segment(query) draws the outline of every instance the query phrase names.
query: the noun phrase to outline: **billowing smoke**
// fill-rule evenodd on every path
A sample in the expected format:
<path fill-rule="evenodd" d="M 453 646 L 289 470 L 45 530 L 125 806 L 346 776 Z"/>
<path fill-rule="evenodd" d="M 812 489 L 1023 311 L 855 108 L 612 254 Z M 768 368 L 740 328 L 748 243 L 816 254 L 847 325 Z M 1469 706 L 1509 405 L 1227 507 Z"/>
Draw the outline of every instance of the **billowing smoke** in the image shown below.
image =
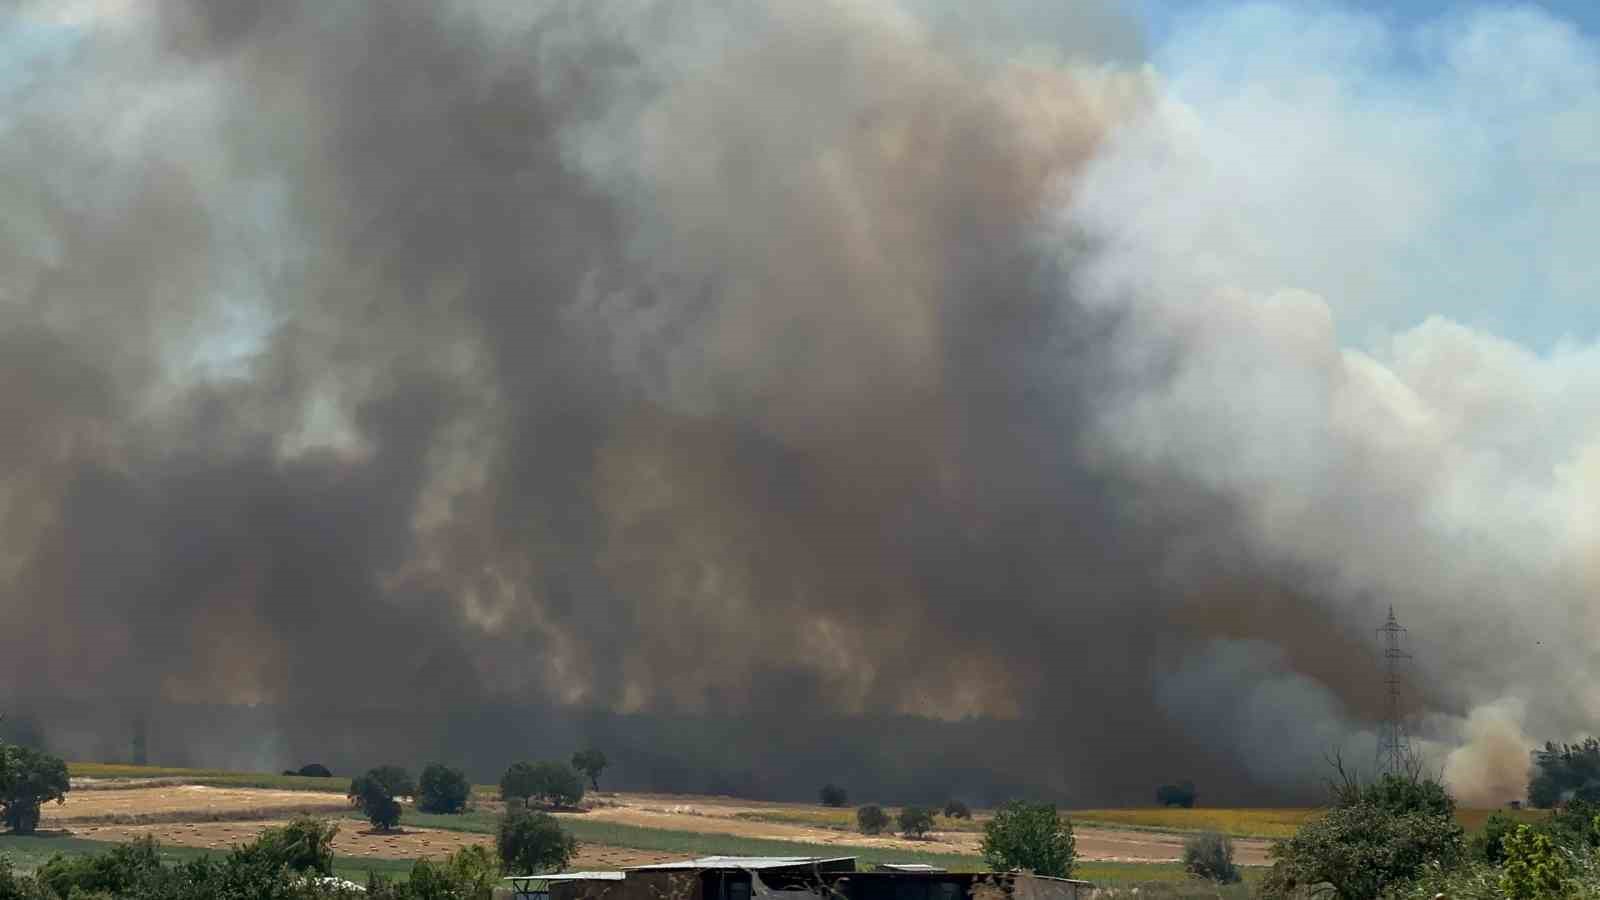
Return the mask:
<path fill-rule="evenodd" d="M 1323 752 L 1365 753 L 1380 704 L 1370 634 L 1390 601 L 1419 633 L 1418 712 L 1441 751 L 1505 731 L 1472 710 L 1493 703 L 1541 734 L 1582 727 L 1592 506 L 1595 348 L 1580 343 L 1533 351 L 1456 308 L 1460 291 L 1534 290 L 1561 303 L 1593 288 L 1594 265 L 1575 236 L 1594 201 L 1595 54 L 1577 35 L 1533 13 L 1489 14 L 1427 31 L 1417 63 L 1376 23 L 1255 10 L 1203 21 L 1149 64 L 1137 27 L 1106 3 L 805 2 L 229 3 L 23 5 L 2 26 L 27 65 L 0 73 L 0 612 L 0 671 L 16 696 L 121 697 L 131 704 L 262 704 L 283 734 L 351 735 L 362 716 L 404 712 L 416 744 L 499 764 L 521 753 L 461 709 L 561 709 L 574 739 L 641 717 L 738 721 L 725 745 L 759 744 L 764 766 L 859 767 L 827 756 L 824 728 L 977 718 L 928 732 L 922 754 L 983 760 L 989 782 L 1090 802 L 1143 800 L 1157 781 L 1192 776 L 1217 800 L 1286 798 L 1317 782 Z M 1509 172 L 1545 190 L 1513 207 L 1532 217 L 1481 234 L 1460 222 L 1507 199 L 1486 190 Z M 1241 72 L 1218 67 L 1245 33 L 1271 25 L 1283 35 Z M 1456 754 L 1449 767 L 1465 785 L 1495 766 Z M 283 755 L 330 751 L 278 736 Z"/>

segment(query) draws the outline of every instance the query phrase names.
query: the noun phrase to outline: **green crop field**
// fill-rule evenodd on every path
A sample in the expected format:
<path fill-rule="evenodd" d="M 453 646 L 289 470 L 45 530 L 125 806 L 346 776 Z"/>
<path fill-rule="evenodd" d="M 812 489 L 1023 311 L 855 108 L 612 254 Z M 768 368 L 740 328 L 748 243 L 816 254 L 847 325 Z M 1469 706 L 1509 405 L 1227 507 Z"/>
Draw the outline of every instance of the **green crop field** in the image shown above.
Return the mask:
<path fill-rule="evenodd" d="M 68 769 L 70 777 L 109 780 L 168 779 L 190 784 L 220 787 L 313 791 L 344 793 L 349 789 L 349 777 L 320 778 L 266 773 L 244 773 L 219 770 L 73 762 L 68 762 Z"/>

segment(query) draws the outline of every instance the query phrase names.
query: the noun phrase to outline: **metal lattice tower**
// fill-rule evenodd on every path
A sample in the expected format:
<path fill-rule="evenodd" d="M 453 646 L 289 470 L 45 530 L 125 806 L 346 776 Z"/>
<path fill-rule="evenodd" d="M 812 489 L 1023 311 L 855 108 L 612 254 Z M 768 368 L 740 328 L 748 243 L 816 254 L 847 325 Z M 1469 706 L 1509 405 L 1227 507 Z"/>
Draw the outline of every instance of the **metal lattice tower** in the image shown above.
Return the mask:
<path fill-rule="evenodd" d="M 1380 726 L 1377 751 L 1377 766 L 1380 773 L 1401 775 L 1405 773 L 1411 750 L 1404 722 L 1402 702 L 1403 666 L 1412 656 L 1401 647 L 1407 630 L 1398 623 L 1391 605 L 1384 625 L 1377 630 L 1383 649 L 1383 663 L 1386 698 L 1385 718 Z"/>

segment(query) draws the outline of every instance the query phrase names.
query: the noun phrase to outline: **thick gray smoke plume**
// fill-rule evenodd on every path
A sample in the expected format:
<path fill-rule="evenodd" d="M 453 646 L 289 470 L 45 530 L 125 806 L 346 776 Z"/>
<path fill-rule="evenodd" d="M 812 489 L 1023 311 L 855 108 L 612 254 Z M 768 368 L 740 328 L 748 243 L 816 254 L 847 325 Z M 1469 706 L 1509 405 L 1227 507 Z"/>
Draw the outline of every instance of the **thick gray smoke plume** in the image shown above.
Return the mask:
<path fill-rule="evenodd" d="M 1161 227 L 1140 227 L 1143 154 L 1169 110 L 1133 26 L 1100 0 L 1010 7 L 932 2 L 196 3 L 21 6 L 5 22 L 9 35 L 72 35 L 5 83 L 0 168 L 0 672 L 16 696 L 123 697 L 138 703 L 264 703 L 285 731 L 347 729 L 352 711 L 531 705 L 623 715 L 730 717 L 797 741 L 812 724 L 900 716 L 994 719 L 992 747 L 966 748 L 1003 782 L 1086 802 L 1142 800 L 1159 780 L 1194 776 L 1219 800 L 1286 798 L 1321 775 L 1308 767 L 1377 713 L 1369 638 L 1387 600 L 1422 602 L 1485 573 L 1461 571 L 1392 598 L 1393 581 L 1353 575 L 1261 504 L 1295 485 L 1348 496 L 1351 527 L 1401 559 L 1413 532 L 1380 508 L 1410 496 L 1359 454 L 1334 472 L 1238 453 L 1229 410 L 1266 429 L 1305 406 L 1288 394 L 1241 393 L 1254 371 L 1228 369 L 1229 353 L 1318 346 L 1327 336 L 1290 321 L 1315 303 L 1284 299 L 1280 319 L 1192 322 L 1161 300 L 1185 278 Z M 1463 718 L 1477 700 L 1435 667 L 1424 690 L 1428 710 Z M 521 754 L 518 747 L 477 748 L 485 768 Z M 494 737 L 459 722 L 455 751 Z M 1353 452 L 1308 432 L 1299 446 Z M 929 742 L 970 740 L 955 724 Z M 1268 732 L 1293 738 L 1261 753 Z"/>

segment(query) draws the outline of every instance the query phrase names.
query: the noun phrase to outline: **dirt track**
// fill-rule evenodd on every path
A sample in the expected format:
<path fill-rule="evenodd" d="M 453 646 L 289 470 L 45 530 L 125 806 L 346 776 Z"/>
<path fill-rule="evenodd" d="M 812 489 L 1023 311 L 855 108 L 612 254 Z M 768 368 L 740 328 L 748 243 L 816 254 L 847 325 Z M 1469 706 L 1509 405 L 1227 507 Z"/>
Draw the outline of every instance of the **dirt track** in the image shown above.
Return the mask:
<path fill-rule="evenodd" d="M 221 849 L 250 840 L 265 827 L 303 813 L 330 815 L 348 812 L 349 806 L 343 794 L 275 790 L 164 785 L 132 789 L 104 789 L 70 793 L 65 805 L 46 807 L 40 827 L 65 830 L 84 838 L 121 841 L 140 834 L 153 834 L 164 843 Z M 621 794 L 597 798 L 606 805 L 581 814 L 584 818 L 658 829 L 732 835 L 835 846 L 978 855 L 979 834 L 973 832 L 938 832 L 925 841 L 911 841 L 892 836 L 868 836 L 812 825 L 754 821 L 736 816 L 798 807 L 719 798 Z M 343 822 L 334 847 L 340 854 L 394 858 L 442 855 L 467 844 L 490 842 L 489 836 L 427 829 L 408 829 L 405 833 L 376 834 L 354 822 Z M 1078 853 L 1082 859 L 1149 862 L 1177 860 L 1182 852 L 1183 834 L 1079 826 L 1075 829 Z M 612 867 L 658 861 L 675 855 L 586 844 L 580 852 L 577 866 Z M 1265 864 L 1267 841 L 1240 839 L 1234 841 L 1239 863 Z"/>

